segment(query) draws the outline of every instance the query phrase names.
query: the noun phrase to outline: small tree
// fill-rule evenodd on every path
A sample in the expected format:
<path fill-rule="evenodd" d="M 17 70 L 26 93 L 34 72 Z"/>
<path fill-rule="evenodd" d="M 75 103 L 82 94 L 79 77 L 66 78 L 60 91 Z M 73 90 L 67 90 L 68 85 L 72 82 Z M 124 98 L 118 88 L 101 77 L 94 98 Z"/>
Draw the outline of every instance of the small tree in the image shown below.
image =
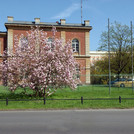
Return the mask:
<path fill-rule="evenodd" d="M 77 64 L 73 56 L 72 48 L 71 43 L 70 41 L 63 45 L 63 41 L 61 39 L 57 39 L 55 36 L 56 32 L 56 28 L 54 26 L 52 30 L 53 35 L 52 38 L 52 42 L 48 42 L 47 34 L 38 28 L 32 28 L 28 33 L 27 31 L 27 36 L 21 35 L 20 39 L 16 35 L 15 40 L 14 49 L 12 53 L 8 53 L 8 58 L 1 64 L 2 74 L 7 74 L 2 76 L 3 79 L 7 79 L 7 84 L 10 88 L 11 91 L 15 91 L 18 87 L 22 87 L 24 88 L 28 87 L 36 92 L 36 95 L 48 96 L 55 92 L 58 88 L 60 88 L 64 86 L 68 86 L 73 89 L 76 88 L 76 87 L 79 82 L 79 81 L 76 76 L 76 70 L 75 68 Z"/>

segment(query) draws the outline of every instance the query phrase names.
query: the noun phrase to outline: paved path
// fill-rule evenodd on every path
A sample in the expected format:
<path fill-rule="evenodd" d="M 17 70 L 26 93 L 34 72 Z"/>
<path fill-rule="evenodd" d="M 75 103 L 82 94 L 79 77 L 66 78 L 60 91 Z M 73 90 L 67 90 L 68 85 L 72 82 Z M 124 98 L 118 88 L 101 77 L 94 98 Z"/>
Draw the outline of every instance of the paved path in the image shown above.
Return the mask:
<path fill-rule="evenodd" d="M 0 134 L 134 134 L 134 110 L 69 110 L 65 111 L 65 110 L 61 111 L 59 110 L 57 111 L 0 111 Z"/>

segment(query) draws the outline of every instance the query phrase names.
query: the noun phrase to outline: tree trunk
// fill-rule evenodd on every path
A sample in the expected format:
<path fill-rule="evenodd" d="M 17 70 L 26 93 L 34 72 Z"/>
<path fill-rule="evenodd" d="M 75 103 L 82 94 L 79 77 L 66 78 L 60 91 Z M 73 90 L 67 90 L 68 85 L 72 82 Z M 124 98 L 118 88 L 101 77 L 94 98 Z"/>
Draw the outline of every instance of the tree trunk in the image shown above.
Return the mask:
<path fill-rule="evenodd" d="M 46 97 L 46 87 L 44 88 L 44 92 L 43 96 Z"/>
<path fill-rule="evenodd" d="M 38 94 L 38 87 L 36 87 L 35 90 L 36 91 L 35 95 L 37 98 Z"/>

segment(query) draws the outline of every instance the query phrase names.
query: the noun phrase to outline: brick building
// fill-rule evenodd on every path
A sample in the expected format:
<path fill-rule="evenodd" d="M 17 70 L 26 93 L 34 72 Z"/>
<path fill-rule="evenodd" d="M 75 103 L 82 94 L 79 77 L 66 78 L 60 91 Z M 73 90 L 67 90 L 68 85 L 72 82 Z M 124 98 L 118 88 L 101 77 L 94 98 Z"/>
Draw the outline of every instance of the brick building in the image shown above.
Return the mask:
<path fill-rule="evenodd" d="M 66 23 L 66 21 L 65 19 L 61 19 L 60 22 L 52 23 L 50 23 L 40 22 L 40 18 L 35 18 L 34 21 L 29 22 L 27 21 L 15 21 L 13 17 L 9 16 L 8 15 L 8 20 L 5 24 L 5 26 L 7 30 L 6 32 L 0 32 L 0 54 L 2 54 L 4 50 L 11 51 L 14 46 L 14 36 L 17 35 L 26 34 L 26 32 L 30 30 L 32 26 L 36 26 L 37 25 L 46 32 L 47 32 L 47 36 L 51 38 L 52 34 L 51 30 L 53 25 L 54 26 L 55 26 L 57 30 L 56 37 L 59 38 L 63 38 L 65 42 L 69 40 L 73 41 L 72 42 L 72 47 L 74 52 L 74 56 L 76 59 L 80 64 L 80 68 L 81 74 L 80 79 L 82 83 L 90 84 L 90 69 L 89 71 L 90 66 L 90 60 L 89 49 L 90 43 L 89 45 L 90 30 L 92 30 L 92 28 L 89 24 L 89 21 L 87 20 L 84 21 L 84 24 L 72 24 Z M 2 61 L 2 59 L 0 56 L 0 60 Z"/>

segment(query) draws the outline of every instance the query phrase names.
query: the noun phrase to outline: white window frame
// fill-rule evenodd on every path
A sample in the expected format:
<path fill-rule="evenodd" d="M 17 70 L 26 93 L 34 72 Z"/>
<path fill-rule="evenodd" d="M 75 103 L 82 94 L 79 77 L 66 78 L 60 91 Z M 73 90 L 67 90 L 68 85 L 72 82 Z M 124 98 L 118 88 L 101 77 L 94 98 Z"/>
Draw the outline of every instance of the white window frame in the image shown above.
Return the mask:
<path fill-rule="evenodd" d="M 22 44 L 21 40 L 25 40 L 24 39 L 28 42 L 28 41 L 27 37 L 23 36 L 25 37 L 21 37 L 19 40 L 19 43 L 22 50 L 23 50 L 23 45 L 25 44 Z M 28 43 L 27 45 L 27 46 L 24 47 L 28 47 Z"/>
<path fill-rule="evenodd" d="M 2 42 L 0 40 L 0 55 L 2 55 L 2 51 L 1 53 L 2 49 Z"/>
<path fill-rule="evenodd" d="M 79 40 L 75 38 L 75 39 L 72 40 L 72 46 L 73 52 L 79 52 Z"/>
<path fill-rule="evenodd" d="M 50 45 L 51 48 L 50 51 L 53 51 L 54 48 L 53 43 L 53 38 L 49 37 L 47 41 L 47 44 Z"/>

